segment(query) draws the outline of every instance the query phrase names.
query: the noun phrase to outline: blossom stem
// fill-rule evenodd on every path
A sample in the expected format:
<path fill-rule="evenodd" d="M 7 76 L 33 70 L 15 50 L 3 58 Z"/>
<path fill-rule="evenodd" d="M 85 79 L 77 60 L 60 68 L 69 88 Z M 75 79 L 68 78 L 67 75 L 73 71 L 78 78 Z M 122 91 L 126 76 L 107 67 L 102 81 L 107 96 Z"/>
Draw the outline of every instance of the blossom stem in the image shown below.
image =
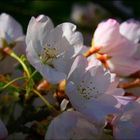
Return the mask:
<path fill-rule="evenodd" d="M 9 55 L 13 58 L 17 60 L 22 66 L 27 75 L 27 76 L 30 80 L 30 75 L 29 71 L 27 67 L 21 59 L 17 56 L 13 50 L 7 47 L 4 49 L 4 52 Z"/>
<path fill-rule="evenodd" d="M 96 58 L 101 61 L 105 68 L 108 69 L 109 69 L 109 67 L 107 63 L 107 59 L 108 61 L 111 57 L 105 54 L 96 54 Z"/>
<path fill-rule="evenodd" d="M 119 84 L 119 87 L 125 89 L 133 88 L 138 87 L 140 86 L 140 79 L 138 79 L 140 78 L 136 79 L 133 81 L 132 81 L 125 83 Z"/>
<path fill-rule="evenodd" d="M 54 111 L 57 115 L 58 113 L 58 111 L 45 99 L 37 90 L 33 89 L 32 91 L 37 95 L 39 96 L 41 100 L 45 103 L 50 111 Z"/>
<path fill-rule="evenodd" d="M 84 56 L 87 57 L 91 56 L 93 54 L 97 53 L 100 49 L 99 48 L 91 47 L 88 51 L 84 53 Z"/>
<path fill-rule="evenodd" d="M 25 77 L 19 77 L 9 82 L 0 89 L 5 89 L 6 88 L 15 82 L 22 79 L 25 79 Z"/>

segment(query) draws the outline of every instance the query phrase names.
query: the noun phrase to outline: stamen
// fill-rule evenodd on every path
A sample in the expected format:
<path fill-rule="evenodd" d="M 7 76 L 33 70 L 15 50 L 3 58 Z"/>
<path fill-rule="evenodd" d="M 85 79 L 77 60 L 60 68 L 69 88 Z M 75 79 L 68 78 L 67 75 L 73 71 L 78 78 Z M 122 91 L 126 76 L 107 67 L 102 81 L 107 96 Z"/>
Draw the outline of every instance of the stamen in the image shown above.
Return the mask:
<path fill-rule="evenodd" d="M 57 58 L 58 53 L 56 49 L 57 48 L 44 48 L 44 49 L 41 55 L 40 54 L 40 59 L 44 65 L 45 64 L 52 65 L 53 60 Z"/>
<path fill-rule="evenodd" d="M 86 85 L 85 84 L 84 85 L 85 81 L 82 81 L 80 85 L 78 86 L 78 90 L 82 97 L 83 97 L 88 100 L 92 98 L 96 98 L 101 94 L 103 94 L 99 92 L 98 89 L 96 89 L 95 85 L 94 87 L 92 83 L 94 83 L 92 81 L 88 82 L 90 83 Z"/>

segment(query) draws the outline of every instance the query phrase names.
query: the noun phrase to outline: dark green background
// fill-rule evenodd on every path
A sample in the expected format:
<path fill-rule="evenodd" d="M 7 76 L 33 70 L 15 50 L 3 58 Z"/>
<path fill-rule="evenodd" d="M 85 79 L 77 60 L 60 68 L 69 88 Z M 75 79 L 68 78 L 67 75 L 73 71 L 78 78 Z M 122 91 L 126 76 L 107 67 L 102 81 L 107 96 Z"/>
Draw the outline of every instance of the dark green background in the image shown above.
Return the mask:
<path fill-rule="evenodd" d="M 0 0 L 0 13 L 5 12 L 11 15 L 21 23 L 24 29 L 24 32 L 26 32 L 27 26 L 31 16 L 36 16 L 40 14 L 45 14 L 52 18 L 52 19 L 55 24 L 55 25 L 60 23 L 64 21 L 70 21 L 70 15 L 73 3 L 80 3 L 85 4 L 91 1 L 85 0 L 76 0 L 78 1 L 68 0 Z M 134 18 L 139 19 L 140 15 L 140 1 L 138 0 L 123 0 L 123 3 L 128 6 L 131 7 L 134 11 L 134 15 L 132 16 L 130 16 L 122 12 L 118 9 L 115 8 L 112 4 L 112 0 L 93 0 L 93 2 L 97 3 L 104 7 L 105 8 L 111 13 L 111 17 L 118 17 L 123 20 L 129 19 L 130 18 Z"/>

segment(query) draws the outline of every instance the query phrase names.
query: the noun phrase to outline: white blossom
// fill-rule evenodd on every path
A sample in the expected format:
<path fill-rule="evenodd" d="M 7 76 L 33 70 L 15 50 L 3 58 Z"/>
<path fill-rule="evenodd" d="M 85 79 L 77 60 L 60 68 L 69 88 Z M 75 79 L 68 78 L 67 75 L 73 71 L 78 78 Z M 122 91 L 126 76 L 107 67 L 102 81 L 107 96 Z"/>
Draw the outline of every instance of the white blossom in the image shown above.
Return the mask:
<path fill-rule="evenodd" d="M 92 121 L 93 120 L 97 122 L 95 123 L 103 123 L 105 120 L 106 115 L 116 113 L 119 111 L 116 107 L 118 103 L 118 100 L 114 97 L 117 96 L 121 96 L 125 93 L 124 92 L 123 90 L 116 87 L 117 85 L 116 83 L 113 83 L 111 76 L 109 72 L 104 70 L 102 66 L 98 65 L 97 66 L 89 67 L 88 61 L 82 56 L 78 56 L 75 60 L 73 64 L 70 72 L 68 76 L 68 82 L 66 88 L 66 93 L 68 96 L 74 108 L 75 108 L 80 112 L 84 114 Z M 111 81 L 113 84 L 113 85 L 112 86 Z"/>
<path fill-rule="evenodd" d="M 74 24 L 70 23 L 63 23 L 59 25 L 54 28 L 51 20 L 48 16 L 41 15 L 40 16 L 36 18 L 32 17 L 30 21 L 28 26 L 26 40 L 27 48 L 26 50 L 28 59 L 31 64 L 42 74 L 43 78 L 48 80 L 49 82 L 53 83 L 57 83 L 66 78 L 66 76 L 70 68 L 75 56 L 82 50 L 83 39 L 81 33 L 76 31 L 76 27 Z"/>

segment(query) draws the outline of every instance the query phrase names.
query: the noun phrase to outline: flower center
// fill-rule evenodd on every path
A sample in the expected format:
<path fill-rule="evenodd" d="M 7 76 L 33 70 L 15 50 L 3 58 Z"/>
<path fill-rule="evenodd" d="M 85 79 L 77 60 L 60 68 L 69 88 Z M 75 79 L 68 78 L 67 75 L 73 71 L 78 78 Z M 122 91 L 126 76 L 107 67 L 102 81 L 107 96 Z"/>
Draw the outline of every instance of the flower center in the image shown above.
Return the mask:
<path fill-rule="evenodd" d="M 40 56 L 40 60 L 41 60 L 43 64 L 47 64 L 51 66 L 54 65 L 52 63 L 54 60 L 55 59 L 58 57 L 58 52 L 56 48 L 44 48 L 44 49 L 41 54 Z"/>
<path fill-rule="evenodd" d="M 92 81 L 90 81 L 88 82 L 83 80 L 78 87 L 78 90 L 79 92 L 82 96 L 83 97 L 86 99 L 97 98 L 99 97 L 97 96 L 100 96 L 102 94 L 94 85 Z"/>

